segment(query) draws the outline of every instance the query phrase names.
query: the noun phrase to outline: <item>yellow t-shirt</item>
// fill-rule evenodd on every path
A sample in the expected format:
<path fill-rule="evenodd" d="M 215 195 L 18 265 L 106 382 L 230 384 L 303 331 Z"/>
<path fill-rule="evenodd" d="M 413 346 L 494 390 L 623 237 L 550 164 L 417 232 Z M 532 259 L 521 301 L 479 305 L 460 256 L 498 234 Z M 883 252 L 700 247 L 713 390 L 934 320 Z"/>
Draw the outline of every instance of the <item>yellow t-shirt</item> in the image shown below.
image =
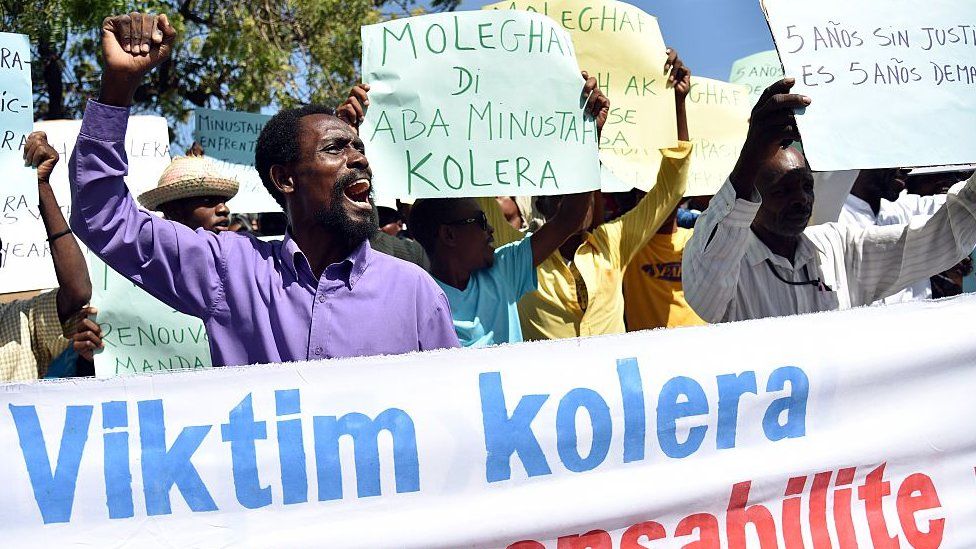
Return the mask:
<path fill-rule="evenodd" d="M 686 186 L 692 143 L 680 142 L 675 148 L 661 150 L 663 158 L 656 184 L 633 210 L 615 220 L 601 225 L 591 232 L 587 232 L 584 241 L 577 250 L 572 263 L 568 265 L 557 250 L 537 267 L 538 290 L 525 295 L 518 303 L 524 341 L 558 339 L 585 336 L 624 333 L 624 303 L 622 289 L 624 272 L 634 255 L 645 246 L 683 196 Z M 495 230 L 495 239 L 498 247 L 523 236 L 508 225 L 494 199 L 481 199 L 481 204 Z"/>
<path fill-rule="evenodd" d="M 656 234 L 644 248 L 638 252 L 628 267 L 624 279 L 625 318 L 628 332 L 663 327 L 671 328 L 682 326 L 701 325 L 705 323 L 686 302 L 681 281 L 683 250 L 693 234 L 691 229 L 678 228 L 674 234 Z"/>

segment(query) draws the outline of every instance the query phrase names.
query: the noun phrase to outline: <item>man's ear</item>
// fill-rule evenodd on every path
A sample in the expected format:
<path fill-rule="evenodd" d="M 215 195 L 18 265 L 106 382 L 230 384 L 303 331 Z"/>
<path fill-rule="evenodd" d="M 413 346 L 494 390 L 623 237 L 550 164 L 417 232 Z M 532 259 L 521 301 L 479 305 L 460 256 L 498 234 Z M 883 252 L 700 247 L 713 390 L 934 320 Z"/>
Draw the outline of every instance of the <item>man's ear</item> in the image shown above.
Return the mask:
<path fill-rule="evenodd" d="M 457 247 L 457 243 L 455 227 L 447 225 L 440 225 L 438 228 L 437 241 L 446 248 L 453 248 Z"/>
<path fill-rule="evenodd" d="M 287 167 L 280 165 L 273 165 L 270 170 L 270 177 L 276 188 L 283 194 L 287 194 L 295 192 L 295 184 L 292 176 L 288 172 Z"/>

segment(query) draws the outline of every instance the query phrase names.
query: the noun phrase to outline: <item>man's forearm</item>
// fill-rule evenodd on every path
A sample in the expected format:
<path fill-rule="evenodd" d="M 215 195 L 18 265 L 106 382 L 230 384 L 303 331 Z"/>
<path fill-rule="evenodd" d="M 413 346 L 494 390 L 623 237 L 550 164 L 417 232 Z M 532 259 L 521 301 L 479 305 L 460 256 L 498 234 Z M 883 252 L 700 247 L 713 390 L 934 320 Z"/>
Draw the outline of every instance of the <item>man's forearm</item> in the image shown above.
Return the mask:
<path fill-rule="evenodd" d="M 676 96 L 675 100 L 676 106 L 677 136 L 680 141 L 690 141 L 690 135 L 688 126 L 686 104 L 685 98 L 680 98 Z"/>
<path fill-rule="evenodd" d="M 57 302 L 59 318 L 63 321 L 87 304 L 91 298 L 92 287 L 84 256 L 73 235 L 65 233 L 69 228 L 50 185 L 45 183 L 39 185 L 40 213 L 48 237 L 57 236 L 50 244 L 51 253 L 59 288 Z"/>

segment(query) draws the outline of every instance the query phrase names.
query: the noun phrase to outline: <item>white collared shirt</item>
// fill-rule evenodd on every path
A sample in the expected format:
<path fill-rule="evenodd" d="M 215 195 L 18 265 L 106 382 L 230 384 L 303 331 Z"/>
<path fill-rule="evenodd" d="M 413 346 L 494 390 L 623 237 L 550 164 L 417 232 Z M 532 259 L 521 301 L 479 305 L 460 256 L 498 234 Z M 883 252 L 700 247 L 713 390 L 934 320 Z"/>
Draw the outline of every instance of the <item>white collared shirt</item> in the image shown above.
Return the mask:
<path fill-rule="evenodd" d="M 831 223 L 808 227 L 802 234 L 793 262 L 776 255 L 754 235 L 750 227 L 761 204 L 759 195 L 753 201 L 736 198 L 732 184 L 728 179 L 696 224 L 695 234 L 687 245 L 683 259 L 683 284 L 687 301 L 702 318 L 710 323 L 842 309 L 869 304 L 894 293 L 911 282 L 948 269 L 969 253 L 976 244 L 976 179 L 974 175 L 959 192 L 948 196 L 945 206 L 929 217 L 919 217 L 906 224 L 860 228 Z M 830 290 L 813 285 L 789 285 L 778 279 L 765 262 L 769 258 L 782 278 L 793 281 L 821 280 Z"/>

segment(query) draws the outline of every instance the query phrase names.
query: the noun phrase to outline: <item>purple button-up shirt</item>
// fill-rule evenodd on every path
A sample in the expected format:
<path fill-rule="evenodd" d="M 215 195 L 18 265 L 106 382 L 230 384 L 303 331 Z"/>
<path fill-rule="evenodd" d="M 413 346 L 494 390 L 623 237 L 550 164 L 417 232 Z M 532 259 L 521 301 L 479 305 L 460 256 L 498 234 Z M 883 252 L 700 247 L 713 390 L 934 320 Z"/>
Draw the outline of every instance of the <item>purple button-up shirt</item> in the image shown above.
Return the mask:
<path fill-rule="evenodd" d="M 209 334 L 213 365 L 235 365 L 399 353 L 459 346 L 445 295 L 427 273 L 413 264 L 373 251 L 366 241 L 343 261 L 329 266 L 319 279 L 314 276 L 303 253 L 287 234 L 283 241 L 262 242 L 252 237 L 225 231 L 218 235 L 157 217 L 139 209 L 122 181 L 128 165 L 123 145 L 129 110 L 89 102 L 69 167 L 72 195 L 71 226 L 77 236 L 104 262 L 174 309 L 202 319 Z"/>

